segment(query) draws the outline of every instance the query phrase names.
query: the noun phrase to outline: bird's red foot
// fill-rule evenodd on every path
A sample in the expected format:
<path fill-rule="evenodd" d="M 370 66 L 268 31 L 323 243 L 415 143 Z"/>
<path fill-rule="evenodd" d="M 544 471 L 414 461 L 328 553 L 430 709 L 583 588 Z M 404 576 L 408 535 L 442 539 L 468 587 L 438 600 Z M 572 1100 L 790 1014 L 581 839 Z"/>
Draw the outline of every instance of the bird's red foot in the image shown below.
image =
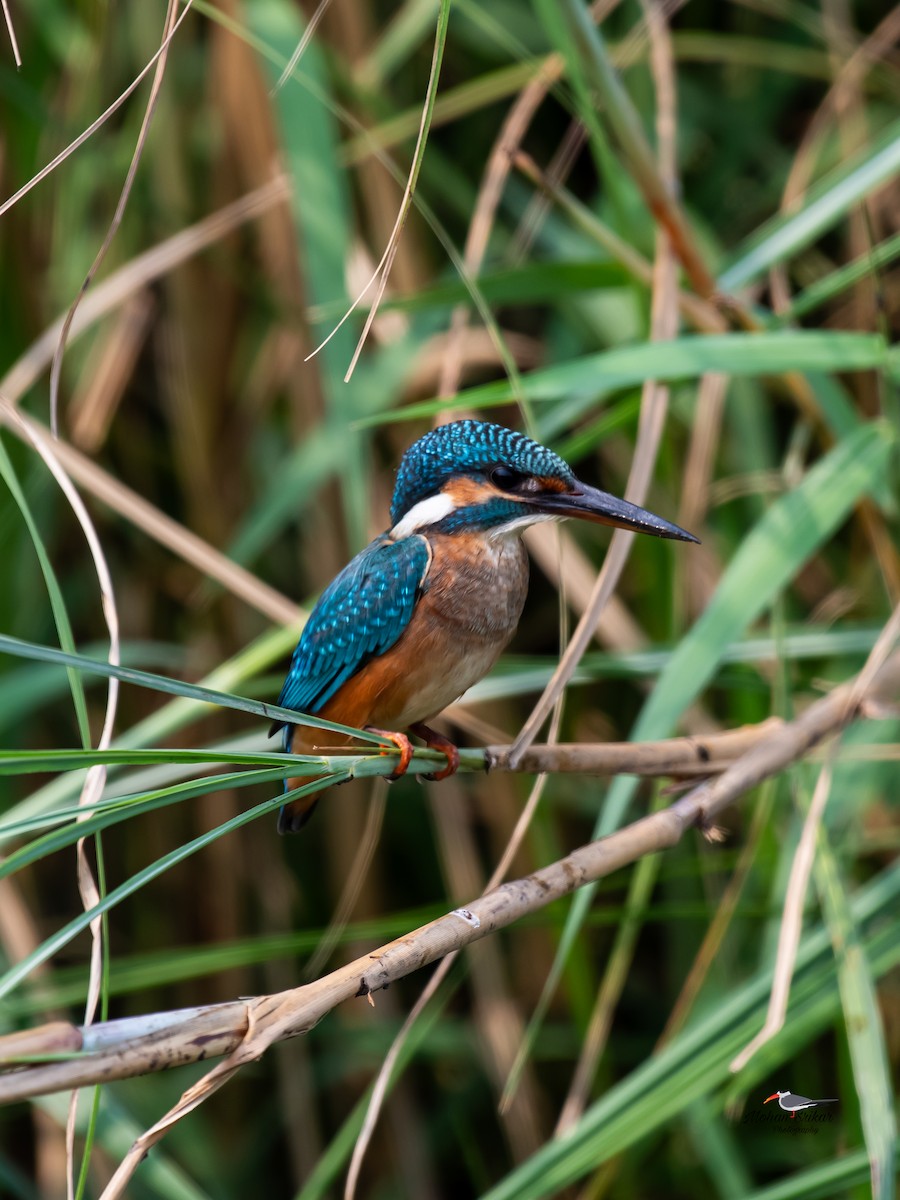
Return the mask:
<path fill-rule="evenodd" d="M 447 765 L 439 771 L 424 776 L 425 779 L 432 781 L 440 781 L 456 773 L 459 766 L 459 751 L 455 744 L 441 734 L 421 723 L 410 726 L 411 731 L 424 740 L 429 748 L 439 750 L 446 756 Z"/>
<path fill-rule="evenodd" d="M 367 724 L 366 730 L 391 742 L 399 751 L 400 759 L 394 771 L 385 777 L 390 782 L 394 781 L 406 774 L 414 752 L 414 748 L 409 738 L 404 733 L 382 729 Z"/>

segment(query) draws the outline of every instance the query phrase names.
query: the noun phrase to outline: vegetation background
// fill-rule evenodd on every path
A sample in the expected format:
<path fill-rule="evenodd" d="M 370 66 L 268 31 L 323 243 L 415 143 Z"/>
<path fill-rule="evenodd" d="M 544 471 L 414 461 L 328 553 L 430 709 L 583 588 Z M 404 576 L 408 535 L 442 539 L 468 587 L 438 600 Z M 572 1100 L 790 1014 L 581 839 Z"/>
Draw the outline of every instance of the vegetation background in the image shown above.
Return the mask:
<path fill-rule="evenodd" d="M 59 454 L 85 496 L 113 581 L 125 664 L 244 696 L 274 700 L 306 606 L 352 553 L 384 527 L 398 456 L 442 413 L 476 410 L 547 439 L 586 477 L 622 494 L 638 446 L 640 414 L 672 390 L 647 505 L 700 534 L 702 549 L 640 539 L 566 698 L 558 737 L 586 742 L 704 732 L 793 714 L 859 669 L 900 596 L 897 515 L 897 360 L 888 349 L 898 313 L 900 10 L 864 0 L 597 3 L 592 34 L 581 2 L 333 0 L 324 12 L 286 0 L 196 0 L 175 34 L 122 221 L 72 327 L 59 381 Z M 841 743 L 818 844 L 786 1028 L 733 1077 L 727 1065 L 764 1020 L 787 882 L 817 769 L 802 763 L 744 798 L 719 845 L 693 838 L 467 951 L 420 1022 L 364 1163 L 358 1194 L 368 1197 L 817 1197 L 892 1193 L 896 1162 L 892 1088 L 900 1058 L 896 718 L 856 724 Z M 103 891 L 121 890 L 107 914 L 101 1013 L 137 1014 L 292 987 L 477 895 L 498 861 L 533 780 L 461 776 L 440 785 L 355 783 L 331 792 L 302 837 L 276 837 L 277 775 L 236 768 L 210 781 L 229 750 L 267 750 L 260 718 L 124 685 L 113 744 L 126 748 L 211 748 L 204 768 L 168 762 L 110 769 L 101 853 L 91 850 Z M 104 681 L 42 661 L 8 638 L 105 657 L 108 637 L 93 558 L 71 506 L 11 412 L 50 424 L 52 323 L 71 306 L 109 229 L 148 106 L 149 76 L 82 146 L 2 214 L 0 515 L 0 709 L 4 861 L 0 866 L 0 1032 L 84 1015 L 90 942 L 76 882 L 73 812 L 84 770 L 56 771 L 46 751 L 96 745 L 107 701 Z M 135 1198 L 339 1195 L 371 1082 L 425 979 L 417 974 L 385 993 L 338 1008 L 307 1036 L 277 1047 L 172 1130 L 129 1185 Z M 3 46 L 0 180 L 9 198 L 102 113 L 158 51 L 167 6 L 37 0 L 11 9 L 23 65 Z M 513 739 L 555 666 L 568 629 L 583 611 L 609 539 L 596 529 L 568 529 L 562 541 L 537 544 L 530 602 L 512 651 L 451 725 L 465 745 Z M 552 776 L 510 874 L 523 874 L 666 799 L 657 785 Z M 125 1081 L 82 1098 L 74 1156 L 76 1191 L 95 1197 L 134 1137 L 174 1103 L 200 1067 Z M 65 1096 L 0 1110 L 0 1194 L 26 1198 L 65 1195 Z M 412 164 L 418 181 L 381 304 L 350 382 L 343 382 L 375 288 L 316 358 L 306 359 L 363 289 L 390 240 Z M 761 1104 L 776 1088 L 841 1099 L 828 1123 L 800 1129 Z M 685 226 L 681 302 L 667 282 L 654 186 Z M 450 12 L 426 147 L 416 151 L 436 35 Z M 230 821 L 233 825 L 165 869 L 159 860 Z M 486 190 L 489 165 L 507 172 L 493 208 Z M 277 89 L 305 30 L 315 34 Z"/>

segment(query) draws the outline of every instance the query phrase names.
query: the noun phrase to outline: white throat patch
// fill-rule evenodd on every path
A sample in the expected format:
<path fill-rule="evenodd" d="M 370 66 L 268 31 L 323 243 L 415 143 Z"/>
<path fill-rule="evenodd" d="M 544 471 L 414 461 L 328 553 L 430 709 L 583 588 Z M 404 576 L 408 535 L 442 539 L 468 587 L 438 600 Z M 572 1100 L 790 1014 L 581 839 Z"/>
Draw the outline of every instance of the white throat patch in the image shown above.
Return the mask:
<path fill-rule="evenodd" d="M 452 496 L 442 491 L 416 503 L 390 531 L 392 537 L 398 539 L 410 536 L 438 522 L 456 510 L 456 504 Z"/>
<path fill-rule="evenodd" d="M 529 513 L 515 518 L 504 524 L 488 531 L 488 535 L 491 540 L 502 539 L 514 535 L 535 524 L 550 521 L 557 521 L 563 518 L 554 514 Z"/>

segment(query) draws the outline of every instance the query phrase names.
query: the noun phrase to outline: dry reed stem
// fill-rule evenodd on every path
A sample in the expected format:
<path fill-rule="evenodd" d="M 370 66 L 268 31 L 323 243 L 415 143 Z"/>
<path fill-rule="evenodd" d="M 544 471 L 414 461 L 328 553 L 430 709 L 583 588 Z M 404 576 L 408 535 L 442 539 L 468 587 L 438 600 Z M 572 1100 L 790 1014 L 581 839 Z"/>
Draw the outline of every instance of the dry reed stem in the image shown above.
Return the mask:
<path fill-rule="evenodd" d="M 293 73 L 330 4 L 332 0 L 321 0 L 309 20 L 305 30 L 289 60 L 276 83 L 270 92 L 270 97 L 274 97 L 281 89 Z"/>
<path fill-rule="evenodd" d="M 97 576 L 101 598 L 101 605 L 109 636 L 108 662 L 112 665 L 120 665 L 119 619 L 112 578 L 96 529 L 80 496 L 54 453 L 51 443 L 25 427 L 21 415 L 10 409 L 10 415 L 39 455 L 61 489 L 83 531 Z M 103 917 L 98 915 L 90 923 L 91 944 L 89 974 L 84 1021 L 86 1027 L 93 1022 L 100 1001 L 103 967 Z M 85 848 L 85 837 L 76 842 L 76 874 L 78 890 L 84 910 L 89 911 L 99 904 L 101 897 Z M 99 763 L 88 770 L 78 800 L 78 806 L 84 810 L 78 820 L 85 819 L 101 796 L 107 777 L 107 768 Z M 67 1194 L 70 1200 L 74 1200 L 74 1150 L 78 1092 L 74 1091 L 71 1098 L 65 1130 Z M 97 748 L 103 750 L 111 746 L 119 693 L 119 681 L 111 676 L 107 682 L 107 701 L 103 724 Z"/>
<path fill-rule="evenodd" d="M 85 370 L 83 381 L 73 395 L 68 407 L 70 440 L 79 449 L 88 454 L 96 453 L 104 443 L 135 369 L 149 332 L 155 304 L 151 291 L 147 289 L 126 300 L 109 333 L 98 336 L 97 350 L 89 367 Z"/>
<path fill-rule="evenodd" d="M 476 277 L 481 268 L 498 207 L 516 152 L 548 90 L 562 73 L 564 63 L 561 55 L 555 54 L 545 59 L 538 74 L 519 95 L 507 114 L 492 148 L 481 182 L 469 226 L 462 260 L 469 277 Z M 452 397 L 458 390 L 461 371 L 462 335 L 468 322 L 468 309 L 466 305 L 457 305 L 452 311 L 446 355 L 437 393 L 439 397 Z"/>
<path fill-rule="evenodd" d="M 156 63 L 153 81 L 135 147 L 113 216 L 102 243 L 63 322 L 51 365 L 50 384 L 50 425 L 54 438 L 58 435 L 59 389 L 63 358 L 70 329 L 79 305 L 103 262 L 124 217 L 125 210 L 146 143 L 166 69 L 169 40 L 175 29 L 178 0 L 169 0 L 163 27 L 163 35 Z"/>
<path fill-rule="evenodd" d="M 95 497 L 201 572 L 277 624 L 287 625 L 296 624 L 304 617 L 304 610 L 182 525 L 162 512 L 67 443 L 56 442 L 55 455 L 69 475 Z M 14 420 L 15 411 L 0 399 L 0 424 L 20 436 Z M 22 416 L 24 426 L 36 434 L 49 436 L 49 432 L 34 419 Z"/>
<path fill-rule="evenodd" d="M 718 373 L 708 373 L 700 381 L 694 415 L 692 433 L 684 470 L 684 484 L 678 520 L 686 528 L 699 527 L 705 519 L 709 504 L 709 490 L 716 450 L 718 446 L 725 397 L 729 376 Z"/>
<path fill-rule="evenodd" d="M 90 126 L 16 192 L 0 205 L 0 217 L 11 208 L 25 195 L 44 179 L 83 144 L 119 109 L 138 86 L 164 53 L 191 9 L 194 0 L 184 0 L 184 9 L 173 27 L 157 51 L 131 83 L 117 98 Z"/>
<path fill-rule="evenodd" d="M 813 867 L 816 838 L 830 790 L 832 777 L 832 767 L 829 761 L 820 770 L 810 805 L 805 817 L 800 839 L 793 859 L 780 926 L 769 1006 L 763 1027 L 730 1063 L 730 1070 L 734 1073 L 740 1070 L 783 1026 L 787 1011 L 791 980 L 802 933 L 803 911 L 809 878 Z"/>
<path fill-rule="evenodd" d="M 6 26 L 17 69 L 21 69 L 22 61 L 14 27 L 9 9 L 8 0 L 2 0 L 2 4 Z"/>
<path fill-rule="evenodd" d="M 430 73 L 411 168 L 406 183 L 395 223 L 383 255 L 369 281 L 331 331 L 307 357 L 307 361 L 325 347 L 357 308 L 368 291 L 374 284 L 375 294 L 349 366 L 344 378 L 346 383 L 352 375 L 383 296 L 399 244 L 399 240 L 411 207 L 434 107 L 446 34 L 450 0 L 441 0 Z"/>
<path fill-rule="evenodd" d="M 555 671 L 515 741 L 511 758 L 513 765 L 535 738 L 546 717 L 560 698 L 593 637 L 600 615 L 618 583 L 635 536 L 633 532 L 617 529 L 614 533 L 589 602 Z M 669 387 L 649 379 L 643 385 L 636 448 L 624 495 L 627 500 L 642 506 L 649 488 L 667 416 Z M 678 325 L 677 247 L 672 240 L 671 226 L 667 222 L 659 226 L 652 284 L 650 340 L 666 340 L 676 336 Z M 652 54 L 658 96 L 660 157 L 659 177 L 668 194 L 674 195 L 677 189 L 675 170 L 675 81 L 671 61 L 661 68 L 659 52 Z M 655 10 L 648 9 L 645 16 L 654 29 L 661 18 Z"/>
<path fill-rule="evenodd" d="M 554 1132 L 557 1137 L 577 1123 L 587 1103 L 599 1061 L 626 976 L 634 941 L 628 949 L 612 956 L 601 981 L 587 1030 Z M 656 95 L 656 126 L 660 179 L 672 197 L 678 193 L 677 163 L 677 100 L 675 68 L 667 20 L 657 0 L 641 0 L 650 38 L 650 61 Z M 641 505 L 646 497 L 661 440 L 668 409 L 669 387 L 649 380 L 643 387 L 637 446 L 626 495 Z M 650 341 L 674 338 L 678 330 L 677 263 L 669 232 L 661 225 L 657 231 L 651 316 Z M 617 530 L 622 542 L 621 563 L 622 569 L 634 535 Z M 608 556 L 598 578 L 595 595 L 601 597 Z M 606 584 L 610 593 L 617 581 L 615 577 Z M 615 536 L 609 554 L 615 550 Z"/>

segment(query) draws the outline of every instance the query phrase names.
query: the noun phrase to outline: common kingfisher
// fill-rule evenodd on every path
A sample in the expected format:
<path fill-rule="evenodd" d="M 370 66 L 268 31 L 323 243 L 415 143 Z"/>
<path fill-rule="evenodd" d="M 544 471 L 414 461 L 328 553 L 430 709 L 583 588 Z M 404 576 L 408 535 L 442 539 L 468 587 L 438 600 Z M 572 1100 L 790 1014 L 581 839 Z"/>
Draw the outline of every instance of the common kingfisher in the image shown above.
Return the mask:
<path fill-rule="evenodd" d="M 526 597 L 529 569 L 521 532 L 534 523 L 574 517 L 671 539 L 696 542 L 695 536 L 641 508 L 581 482 L 558 454 L 519 433 L 492 423 L 463 419 L 434 429 L 412 444 L 401 460 L 391 506 L 391 527 L 360 552 L 322 593 L 303 630 L 277 704 L 341 724 L 382 734 L 401 752 L 394 779 L 407 769 L 413 750 L 406 729 L 446 755 L 447 766 L 428 778 L 443 779 L 459 766 L 456 746 L 425 725 L 491 669 L 517 629 Z M 276 723 L 271 732 L 282 728 L 286 753 L 315 754 L 323 732 L 308 726 Z M 287 802 L 280 810 L 278 828 L 281 833 L 298 831 L 308 821 L 321 792 Z M 328 733 L 328 745 L 349 746 L 351 737 Z M 310 781 L 303 777 L 286 779 L 286 791 Z"/>

